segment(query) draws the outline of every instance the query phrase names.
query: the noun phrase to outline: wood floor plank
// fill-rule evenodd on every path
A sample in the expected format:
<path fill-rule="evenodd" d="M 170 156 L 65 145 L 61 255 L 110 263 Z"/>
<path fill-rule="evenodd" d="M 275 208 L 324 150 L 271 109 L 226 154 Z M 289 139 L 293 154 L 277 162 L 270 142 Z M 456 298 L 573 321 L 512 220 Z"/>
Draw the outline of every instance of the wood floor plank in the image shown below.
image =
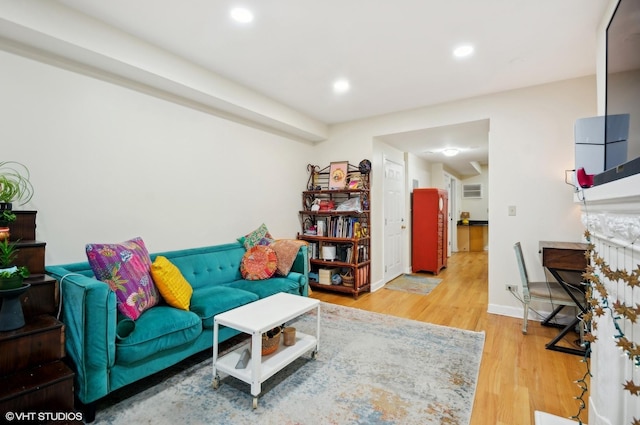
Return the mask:
<path fill-rule="evenodd" d="M 454 253 L 449 259 L 448 266 L 436 277 L 444 279 L 428 296 L 407 293 L 383 288 L 373 293 L 361 294 L 357 300 L 350 296 L 317 290 L 313 291 L 312 297 L 327 302 L 457 328 L 485 332 L 485 343 L 477 387 L 471 425 L 534 425 L 534 410 L 539 410 L 563 417 L 571 417 L 579 412 L 579 402 L 573 398 L 582 393 L 574 382 L 584 376 L 587 367 L 579 356 L 546 350 L 545 346 L 557 333 L 558 329 L 541 326 L 539 322 L 530 320 L 527 336 L 521 333 L 522 320 L 488 313 L 488 252 L 471 252 L 466 253 Z M 588 422 L 586 408 L 580 416 L 583 421 Z"/>

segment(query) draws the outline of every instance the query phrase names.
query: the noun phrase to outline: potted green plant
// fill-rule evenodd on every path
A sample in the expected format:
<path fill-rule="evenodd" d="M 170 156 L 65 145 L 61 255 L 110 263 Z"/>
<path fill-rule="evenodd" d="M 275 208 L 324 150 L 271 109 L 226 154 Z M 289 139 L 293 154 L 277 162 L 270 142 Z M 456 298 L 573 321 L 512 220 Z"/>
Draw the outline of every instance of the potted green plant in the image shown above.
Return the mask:
<path fill-rule="evenodd" d="M 15 214 L 11 213 L 13 207 L 13 203 L 18 203 L 18 205 L 24 205 L 32 199 L 34 191 L 30 179 L 30 174 L 29 170 L 24 164 L 14 161 L 1 161 L 0 166 L 0 220 L 7 221 L 11 221 L 15 220 Z"/>
<path fill-rule="evenodd" d="M 5 209 L 0 212 L 0 223 L 5 222 L 12 222 L 16 220 L 16 214 L 11 210 Z"/>
<path fill-rule="evenodd" d="M 18 250 L 16 242 L 9 242 L 8 239 L 4 239 L 0 244 L 0 290 L 6 290 L 18 288 L 22 286 L 24 278 L 29 276 L 29 270 L 23 266 L 16 266 L 15 262 L 18 252 Z"/>

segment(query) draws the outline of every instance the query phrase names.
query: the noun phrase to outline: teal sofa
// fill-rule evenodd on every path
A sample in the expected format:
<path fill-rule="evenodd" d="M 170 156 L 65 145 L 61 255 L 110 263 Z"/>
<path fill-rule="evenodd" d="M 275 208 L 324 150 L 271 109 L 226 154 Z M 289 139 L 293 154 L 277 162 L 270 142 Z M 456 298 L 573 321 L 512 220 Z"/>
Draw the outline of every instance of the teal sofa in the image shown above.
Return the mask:
<path fill-rule="evenodd" d="M 238 242 L 220 245 L 151 254 L 152 261 L 159 255 L 165 256 L 177 267 L 194 289 L 189 311 L 177 309 L 162 303 L 147 310 L 134 322 L 118 313 L 116 306 L 116 297 L 106 284 L 96 279 L 88 262 L 46 267 L 46 272 L 60 282 L 62 310 L 61 319 L 66 328 L 66 352 L 76 370 L 75 392 L 86 413 L 85 419 L 92 420 L 95 413 L 95 402 L 113 391 L 160 371 L 192 355 L 213 347 L 213 318 L 217 314 L 279 292 L 308 296 L 308 279 L 309 267 L 307 247 L 301 245 L 289 274 L 258 281 L 243 280 L 239 267 L 246 248 Z M 219 332 L 220 342 L 225 341 L 239 332 L 222 326 Z"/>

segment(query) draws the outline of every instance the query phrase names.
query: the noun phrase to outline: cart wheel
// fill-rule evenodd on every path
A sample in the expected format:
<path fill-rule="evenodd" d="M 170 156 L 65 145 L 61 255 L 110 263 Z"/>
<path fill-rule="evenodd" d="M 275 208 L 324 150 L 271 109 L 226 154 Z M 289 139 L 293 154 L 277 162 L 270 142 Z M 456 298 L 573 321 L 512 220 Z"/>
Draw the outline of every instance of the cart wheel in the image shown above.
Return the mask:
<path fill-rule="evenodd" d="M 257 409 L 258 405 L 258 397 L 254 397 L 253 400 L 252 405 L 253 409 Z"/>
<path fill-rule="evenodd" d="M 317 357 L 318 350 L 317 352 L 317 350 L 313 350 L 311 354 L 311 358 L 314 359 Z"/>
<path fill-rule="evenodd" d="M 216 375 L 213 380 L 212 387 L 216 390 L 219 388 L 220 384 L 220 377 L 217 375 Z"/>

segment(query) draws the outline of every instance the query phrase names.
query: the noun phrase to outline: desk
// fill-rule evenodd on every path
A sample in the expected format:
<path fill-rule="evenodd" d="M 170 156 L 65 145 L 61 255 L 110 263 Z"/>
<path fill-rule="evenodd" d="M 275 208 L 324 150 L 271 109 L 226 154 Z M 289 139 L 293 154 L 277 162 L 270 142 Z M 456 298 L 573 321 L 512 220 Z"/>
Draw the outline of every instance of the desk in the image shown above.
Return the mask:
<path fill-rule="evenodd" d="M 583 280 L 582 276 L 588 264 L 588 260 L 585 254 L 589 246 L 585 243 L 548 241 L 539 241 L 539 247 L 542 258 L 542 264 L 553 276 L 572 299 L 582 313 L 587 313 L 587 308 L 585 299 L 577 299 L 568 288 L 568 284 L 578 288 Z M 546 345 L 547 349 L 578 355 L 584 355 L 586 350 L 558 346 L 557 343 L 580 322 L 580 318 L 576 317 L 568 324 L 563 328 L 559 335 Z M 546 326 L 551 326 L 549 320 L 555 316 L 564 306 L 559 306 L 541 323 Z"/>

